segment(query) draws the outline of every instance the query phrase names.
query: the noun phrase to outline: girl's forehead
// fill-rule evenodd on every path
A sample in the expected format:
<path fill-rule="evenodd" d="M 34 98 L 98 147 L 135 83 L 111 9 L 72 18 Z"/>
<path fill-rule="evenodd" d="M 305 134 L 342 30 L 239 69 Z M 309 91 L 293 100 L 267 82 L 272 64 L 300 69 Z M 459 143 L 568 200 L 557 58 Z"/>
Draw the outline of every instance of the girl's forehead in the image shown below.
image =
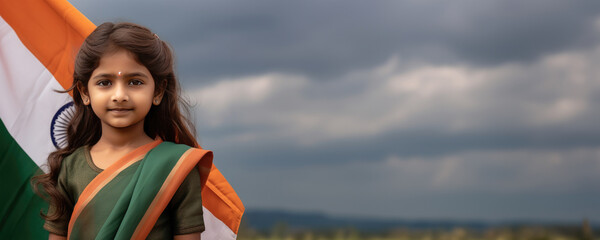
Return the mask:
<path fill-rule="evenodd" d="M 92 75 L 96 74 L 100 72 L 105 73 L 111 73 L 117 75 L 120 73 L 121 75 L 132 72 L 144 72 L 150 74 L 148 69 L 138 61 L 136 55 L 124 49 L 120 49 L 112 52 L 107 53 L 100 58 L 99 64 L 97 68 L 93 71 Z"/>

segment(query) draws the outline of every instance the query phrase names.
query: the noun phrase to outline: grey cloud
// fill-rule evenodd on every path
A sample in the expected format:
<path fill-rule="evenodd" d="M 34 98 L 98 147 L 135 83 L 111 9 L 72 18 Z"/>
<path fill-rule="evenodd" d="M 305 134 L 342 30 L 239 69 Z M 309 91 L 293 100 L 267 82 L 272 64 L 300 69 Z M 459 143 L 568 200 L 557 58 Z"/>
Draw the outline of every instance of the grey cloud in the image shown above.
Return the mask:
<path fill-rule="evenodd" d="M 597 61 L 600 57 L 600 50 L 582 52 L 570 52 L 549 57 L 525 66 L 478 69 L 464 69 L 460 67 L 435 68 L 423 67 L 407 71 L 400 69 L 398 73 L 391 63 L 390 73 L 381 75 L 381 67 L 347 78 L 342 82 L 328 84 L 316 81 L 303 81 L 288 75 L 259 77 L 239 80 L 234 84 L 206 88 L 191 95 L 208 95 L 197 108 L 200 135 L 206 142 L 228 147 L 226 159 L 251 159 L 249 167 L 279 166 L 286 167 L 302 165 L 336 164 L 348 161 L 376 161 L 391 155 L 404 157 L 425 156 L 439 156 L 472 150 L 541 149 L 566 149 L 600 146 L 600 127 L 595 120 L 600 118 L 600 111 L 594 107 L 599 100 L 600 87 L 597 83 Z M 276 164 L 284 158 L 286 164 Z M 257 89 L 251 88 L 265 85 Z"/>
<path fill-rule="evenodd" d="M 577 131 L 562 131 L 558 129 L 549 133 L 547 129 L 534 130 L 520 129 L 515 129 L 511 132 L 487 132 L 452 134 L 439 132 L 415 131 L 398 132 L 385 134 L 375 137 L 366 137 L 321 143 L 313 146 L 302 146 L 292 141 L 281 140 L 277 141 L 264 141 L 264 139 L 240 143 L 222 142 L 212 138 L 208 135 L 204 135 L 203 140 L 207 143 L 207 147 L 219 152 L 220 158 L 235 162 L 250 169 L 259 168 L 271 168 L 275 169 L 290 168 L 301 166 L 311 166 L 334 165 L 347 162 L 362 161 L 372 162 L 382 160 L 389 156 L 412 157 L 438 157 L 450 154 L 479 150 L 540 149 L 568 150 L 575 148 L 600 146 L 600 129 L 584 129 Z"/>
<path fill-rule="evenodd" d="M 173 44 L 178 55 L 178 66 L 184 80 L 191 85 L 204 85 L 201 81 L 212 81 L 220 77 L 258 74 L 275 71 L 306 75 L 318 80 L 329 80 L 348 71 L 373 67 L 382 63 L 394 55 L 409 59 L 441 64 L 464 62 L 477 65 L 501 64 L 514 61 L 527 62 L 545 55 L 570 48 L 584 47 L 598 40 L 594 24 L 600 10 L 600 3 L 593 1 L 481 1 L 466 0 L 460 1 L 309 1 L 287 2 L 264 0 L 255 1 L 142 2 L 132 2 L 130 6 L 123 6 L 123 2 L 73 3 L 95 22 L 118 19 L 133 21 L 148 25 Z"/>

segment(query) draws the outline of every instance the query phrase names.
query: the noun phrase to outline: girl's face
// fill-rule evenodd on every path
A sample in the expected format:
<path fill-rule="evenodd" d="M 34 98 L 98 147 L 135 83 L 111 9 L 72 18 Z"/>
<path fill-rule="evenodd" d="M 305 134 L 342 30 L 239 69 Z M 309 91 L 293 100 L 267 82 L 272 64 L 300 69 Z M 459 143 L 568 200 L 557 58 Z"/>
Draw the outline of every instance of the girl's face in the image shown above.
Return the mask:
<path fill-rule="evenodd" d="M 155 96 L 155 83 L 148 69 L 143 65 L 137 62 L 131 52 L 123 49 L 120 49 L 114 52 L 104 55 L 100 60 L 99 65 L 92 73 L 87 85 L 87 96 L 82 90 L 82 96 L 84 104 L 90 104 L 94 112 L 102 122 L 102 127 L 123 128 L 127 128 L 140 125 L 143 129 L 144 120 L 150 109 L 152 104 L 159 105 L 162 95 Z"/>

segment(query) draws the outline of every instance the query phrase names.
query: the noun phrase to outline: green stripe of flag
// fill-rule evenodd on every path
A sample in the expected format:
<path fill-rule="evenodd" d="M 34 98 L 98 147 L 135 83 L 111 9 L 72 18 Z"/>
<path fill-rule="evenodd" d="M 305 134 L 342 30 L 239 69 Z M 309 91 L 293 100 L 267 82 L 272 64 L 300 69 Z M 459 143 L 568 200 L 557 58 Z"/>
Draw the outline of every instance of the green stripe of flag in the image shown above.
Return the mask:
<path fill-rule="evenodd" d="M 30 183 L 30 178 L 35 175 L 42 174 L 41 170 L 23 150 L 13 138 L 7 130 L 2 121 L 0 119 L 0 195 L 0 217 L 0 239 L 48 239 L 48 232 L 42 228 L 44 222 L 39 213 L 42 208 L 46 213 L 47 204 L 38 196 L 33 193 Z"/>

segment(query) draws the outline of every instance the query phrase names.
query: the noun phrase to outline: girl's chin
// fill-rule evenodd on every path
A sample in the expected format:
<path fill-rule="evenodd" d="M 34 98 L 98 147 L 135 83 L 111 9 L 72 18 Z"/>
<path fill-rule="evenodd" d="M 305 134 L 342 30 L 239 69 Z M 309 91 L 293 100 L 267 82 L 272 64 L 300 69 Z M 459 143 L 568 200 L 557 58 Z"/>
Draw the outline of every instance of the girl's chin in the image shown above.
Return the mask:
<path fill-rule="evenodd" d="M 124 129 L 133 128 L 139 124 L 143 124 L 143 121 L 134 123 L 135 122 L 127 121 L 114 121 L 112 122 L 104 122 L 104 126 L 105 125 L 111 128 L 119 129 L 124 130 Z"/>

